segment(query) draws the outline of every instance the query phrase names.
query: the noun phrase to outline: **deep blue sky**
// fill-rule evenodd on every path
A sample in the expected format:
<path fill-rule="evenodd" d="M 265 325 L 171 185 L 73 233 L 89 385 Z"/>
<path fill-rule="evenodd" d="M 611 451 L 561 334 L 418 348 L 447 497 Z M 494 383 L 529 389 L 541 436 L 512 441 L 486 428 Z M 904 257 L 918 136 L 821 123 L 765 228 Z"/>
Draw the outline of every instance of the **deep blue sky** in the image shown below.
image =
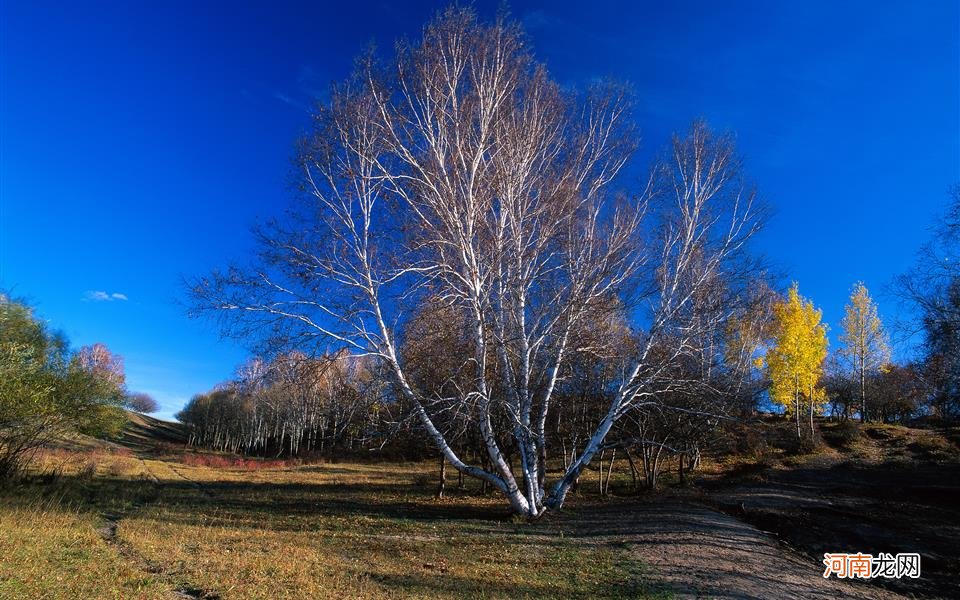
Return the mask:
<path fill-rule="evenodd" d="M 440 4 L 349 2 L 326 6 L 321 2 L 0 2 L 0 285 L 35 302 L 41 314 L 79 345 L 102 341 L 125 356 L 130 387 L 154 394 L 169 417 L 192 395 L 231 375 L 246 353 L 237 344 L 219 341 L 212 327 L 184 317 L 180 277 L 201 274 L 250 252 L 250 226 L 283 210 L 288 200 L 289 160 L 294 139 L 307 125 L 306 105 L 333 80 L 347 76 L 355 56 L 372 41 L 388 48 L 398 36 L 413 36 Z M 821 307 L 835 332 L 850 285 L 860 279 L 877 292 L 909 266 L 960 173 L 960 11 L 957 0 L 910 2 L 757 2 L 732 2 L 513 2 L 512 13 L 526 24 L 537 53 L 561 83 L 575 87 L 601 76 L 631 81 L 638 95 L 637 118 L 643 132 L 642 162 L 665 143 L 669 133 L 702 116 L 717 128 L 735 130 L 749 171 L 776 212 L 758 246 Z M 881 296 L 881 314 L 892 318 L 896 307 Z M 492 16 L 497 3 L 480 2 L 480 13 Z M 127 297 L 97 301 L 95 291 Z"/>

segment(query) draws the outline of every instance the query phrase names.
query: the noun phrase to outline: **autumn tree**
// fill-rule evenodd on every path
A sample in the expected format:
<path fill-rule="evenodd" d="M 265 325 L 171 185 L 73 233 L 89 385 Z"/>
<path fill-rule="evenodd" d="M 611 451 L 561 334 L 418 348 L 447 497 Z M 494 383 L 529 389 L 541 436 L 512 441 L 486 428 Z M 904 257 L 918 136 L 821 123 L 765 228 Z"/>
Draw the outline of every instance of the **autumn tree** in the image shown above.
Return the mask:
<path fill-rule="evenodd" d="M 28 461 L 34 451 L 46 442 L 67 431 L 79 431 L 90 434 L 114 433 L 122 422 L 121 407 L 125 392 L 120 384 L 123 370 L 101 369 L 97 366 L 118 365 L 114 360 L 93 360 L 94 353 L 101 358 L 114 357 L 111 353 L 84 351 L 73 354 L 65 337 L 48 329 L 43 320 L 36 317 L 31 307 L 0 293 L 0 479 L 13 475 Z"/>
<path fill-rule="evenodd" d="M 74 360 L 79 368 L 96 375 L 109 382 L 116 387 L 122 389 L 126 382 L 123 357 L 114 353 L 104 344 L 99 342 L 92 345 L 81 347 L 75 355 Z"/>
<path fill-rule="evenodd" d="M 887 335 L 880 320 L 876 303 L 872 299 L 863 282 L 858 282 L 854 287 L 845 310 L 845 315 L 841 322 L 842 332 L 840 336 L 841 343 L 840 356 L 844 359 L 857 382 L 861 417 L 862 422 L 868 421 L 867 396 L 866 388 L 868 380 L 890 361 L 890 352 Z"/>
<path fill-rule="evenodd" d="M 239 368 L 236 378 L 222 383 L 209 392 L 195 395 L 175 417 L 188 427 L 189 443 L 214 449 L 255 454 L 297 455 L 303 453 L 331 454 L 335 452 L 351 452 L 359 449 L 360 443 L 376 429 L 381 397 L 381 379 L 370 359 L 343 351 L 311 359 L 300 352 L 281 353 L 269 360 L 254 357 Z"/>
<path fill-rule="evenodd" d="M 931 300 L 923 315 L 924 350 L 926 363 L 925 372 L 926 378 L 930 385 L 930 403 L 934 413 L 944 420 L 960 416 L 960 275 L 953 280 L 936 300 Z"/>
<path fill-rule="evenodd" d="M 778 302 L 778 294 L 769 286 L 765 274 L 761 273 L 753 281 L 746 296 L 742 300 L 738 309 L 726 323 L 723 342 L 724 356 L 723 363 L 735 387 L 734 393 L 742 397 L 744 405 L 754 407 L 758 398 L 767 389 L 767 379 L 764 370 L 763 350 L 768 347 L 774 335 L 776 323 L 774 316 L 774 308 Z"/>
<path fill-rule="evenodd" d="M 156 412 L 159 408 L 159 406 L 155 399 L 149 394 L 141 392 L 136 392 L 128 395 L 126 399 L 126 407 L 134 411 L 145 414 Z"/>
<path fill-rule="evenodd" d="M 562 505 L 570 487 L 602 448 L 613 426 L 630 411 L 659 401 L 664 390 L 700 384 L 667 380 L 672 366 L 700 348 L 745 288 L 746 245 L 760 224 L 756 193 L 745 179 L 731 136 L 714 134 L 703 122 L 676 136 L 641 188 L 622 195 L 611 188 L 637 144 L 624 87 L 603 82 L 580 94 L 563 90 L 531 56 L 525 36 L 516 24 L 503 19 L 483 24 L 470 9 L 450 8 L 429 24 L 417 44 L 401 44 L 393 57 L 364 56 L 354 77 L 336 87 L 316 116 L 314 133 L 298 148 L 305 203 L 292 217 L 263 233 L 261 262 L 253 270 L 234 268 L 197 281 L 192 289 L 199 311 L 216 310 L 228 332 L 249 337 L 258 333 L 303 347 L 335 344 L 355 354 L 374 357 L 425 435 L 456 469 L 499 489 L 516 513 L 533 517 Z M 613 299 L 630 304 L 642 332 L 615 381 L 606 382 L 603 414 L 561 476 L 547 483 L 547 431 L 559 377 L 568 361 L 591 348 L 580 344 L 585 329 Z M 462 325 L 462 353 L 440 380 L 458 381 L 438 399 L 417 388 L 400 347 L 412 317 L 429 297 L 444 303 Z M 439 425 L 438 409 L 460 411 L 473 427 L 487 460 L 472 465 L 450 442 Z M 727 283 L 720 310 L 699 311 L 720 279 Z"/>
<path fill-rule="evenodd" d="M 950 189 L 950 200 L 944 215 L 934 230 L 933 238 L 922 247 L 916 265 L 909 271 L 898 278 L 898 292 L 916 312 L 915 327 L 908 327 L 908 332 L 922 334 L 923 342 L 921 349 L 924 364 L 920 370 L 928 388 L 926 393 L 932 412 L 947 422 L 960 416 L 960 183 Z"/>
<path fill-rule="evenodd" d="M 802 440 L 800 415 L 805 402 L 808 408 L 811 437 L 814 432 L 813 416 L 818 407 L 826 398 L 820 383 L 827 352 L 826 326 L 821 323 L 821 312 L 809 301 L 800 296 L 798 284 L 794 283 L 788 292 L 787 297 L 774 305 L 774 332 L 772 345 L 767 351 L 765 360 L 771 384 L 769 391 L 771 399 L 795 417 L 798 440 Z"/>
<path fill-rule="evenodd" d="M 885 423 L 902 422 L 916 415 L 921 407 L 925 394 L 923 379 L 917 365 L 912 363 L 904 365 L 890 364 L 885 365 L 874 374 L 872 387 L 875 391 L 873 408 L 874 419 Z"/>
<path fill-rule="evenodd" d="M 847 420 L 855 409 L 857 402 L 857 387 L 846 368 L 842 365 L 837 353 L 831 353 L 826 364 L 824 378 L 824 387 L 830 406 L 830 416 L 844 421 Z"/>

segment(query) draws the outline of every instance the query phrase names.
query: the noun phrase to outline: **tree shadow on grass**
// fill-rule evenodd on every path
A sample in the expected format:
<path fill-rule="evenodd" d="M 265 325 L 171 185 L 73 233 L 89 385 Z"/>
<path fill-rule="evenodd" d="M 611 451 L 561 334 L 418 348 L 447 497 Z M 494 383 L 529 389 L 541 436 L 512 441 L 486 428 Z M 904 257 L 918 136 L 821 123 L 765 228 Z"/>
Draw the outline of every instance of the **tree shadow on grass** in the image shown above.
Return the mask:
<path fill-rule="evenodd" d="M 556 598 L 561 596 L 567 598 L 649 598 L 661 596 L 629 582 L 611 582 L 600 589 L 585 590 L 578 594 L 556 583 L 550 585 L 540 582 L 525 582 L 505 581 L 492 572 L 481 577 L 466 577 L 440 573 L 419 573 L 391 574 L 362 572 L 357 575 L 367 577 L 403 597 L 437 597 L 504 598 Z"/>
<path fill-rule="evenodd" d="M 125 512 L 117 506 L 138 506 L 138 513 L 153 505 L 162 505 L 167 516 L 173 511 L 185 522 L 196 524 L 209 523 L 209 513 L 217 512 L 224 518 L 249 520 L 250 527 L 286 530 L 303 528 L 302 521 L 284 525 L 284 517 L 335 517 L 355 519 L 360 518 L 432 522 L 468 521 L 475 524 L 509 522 L 511 516 L 505 505 L 448 500 L 436 502 L 430 492 L 409 484 L 357 483 L 264 482 L 219 480 L 199 482 L 188 480 L 164 480 L 157 484 L 117 477 L 99 476 L 91 479 L 70 475 L 60 477 L 56 487 L 68 505 L 79 510 Z M 54 493 L 52 488 L 38 484 L 24 484 L 36 493 L 21 494 L 24 499 Z"/>

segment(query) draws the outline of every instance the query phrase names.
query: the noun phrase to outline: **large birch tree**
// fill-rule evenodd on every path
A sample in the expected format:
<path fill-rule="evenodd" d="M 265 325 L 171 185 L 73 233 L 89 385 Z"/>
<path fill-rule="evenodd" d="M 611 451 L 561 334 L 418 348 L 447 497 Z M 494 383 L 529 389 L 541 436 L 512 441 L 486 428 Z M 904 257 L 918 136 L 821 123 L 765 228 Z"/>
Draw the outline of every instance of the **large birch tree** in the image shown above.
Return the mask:
<path fill-rule="evenodd" d="M 470 9 L 450 8 L 426 26 L 418 43 L 399 45 L 391 60 L 366 55 L 352 78 L 333 88 L 330 100 L 317 108 L 314 131 L 298 148 L 305 200 L 293 216 L 264 232 L 262 260 L 252 269 L 232 268 L 196 282 L 193 291 L 200 308 L 217 310 L 229 332 L 244 336 L 262 331 L 302 349 L 334 346 L 377 359 L 399 399 L 410 407 L 424 432 L 456 470 L 487 482 L 503 494 L 514 512 L 532 517 L 562 505 L 570 488 L 601 447 L 614 425 L 632 410 L 657 403 L 662 394 L 697 383 L 667 377 L 683 358 L 699 354 L 703 331 L 719 331 L 733 304 L 699 313 L 700 300 L 723 279 L 723 298 L 734 303 L 745 282 L 745 245 L 760 224 L 754 191 L 745 184 L 731 137 L 715 135 L 701 122 L 676 139 L 639 188 L 624 196 L 610 189 L 638 144 L 623 87 L 604 83 L 582 93 L 564 92 L 532 57 L 519 26 L 505 20 L 482 24 Z M 592 351 L 585 331 L 613 306 L 627 306 L 637 340 L 605 388 L 605 408 L 588 440 L 549 482 L 547 425 L 559 377 L 572 356 Z M 438 389 L 420 389 L 401 351 L 411 319 L 427 301 L 447 307 L 459 351 Z M 443 427 L 451 410 L 474 424 L 487 459 L 471 465 L 456 451 Z"/>

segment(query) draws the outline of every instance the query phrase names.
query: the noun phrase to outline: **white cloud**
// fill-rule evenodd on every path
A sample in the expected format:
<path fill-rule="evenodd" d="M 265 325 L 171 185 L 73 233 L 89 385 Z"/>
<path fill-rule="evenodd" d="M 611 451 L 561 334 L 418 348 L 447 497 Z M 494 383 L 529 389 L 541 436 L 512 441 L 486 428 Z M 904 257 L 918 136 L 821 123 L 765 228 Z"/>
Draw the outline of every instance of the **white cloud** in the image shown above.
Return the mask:
<path fill-rule="evenodd" d="M 104 302 L 104 301 L 108 302 L 116 300 L 126 301 L 128 298 L 125 294 L 116 292 L 112 293 L 109 293 L 105 291 L 93 290 L 95 291 L 87 291 L 84 296 L 84 301 Z"/>
<path fill-rule="evenodd" d="M 296 105 L 297 103 L 292 99 L 288 96 L 280 92 L 274 92 L 274 97 L 279 100 L 287 104 Z"/>

